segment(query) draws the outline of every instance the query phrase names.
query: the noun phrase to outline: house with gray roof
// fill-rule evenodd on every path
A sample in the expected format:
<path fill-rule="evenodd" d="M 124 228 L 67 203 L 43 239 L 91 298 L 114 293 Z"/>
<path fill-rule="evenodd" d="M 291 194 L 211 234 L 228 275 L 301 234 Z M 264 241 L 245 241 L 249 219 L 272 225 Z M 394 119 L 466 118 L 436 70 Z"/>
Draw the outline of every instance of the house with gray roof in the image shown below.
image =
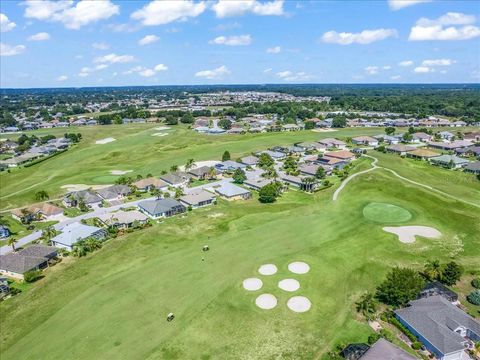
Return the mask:
<path fill-rule="evenodd" d="M 154 219 L 169 217 L 182 213 L 186 212 L 186 207 L 176 200 L 172 198 L 162 198 L 164 199 L 147 200 L 140 202 L 138 205 L 139 210 L 148 216 Z"/>
<path fill-rule="evenodd" d="M 23 279 L 25 272 L 44 269 L 49 266 L 49 261 L 57 257 L 57 250 L 53 247 L 39 244 L 35 244 L 15 252 L 9 253 L 4 255 L 0 255 L 0 274 L 18 279 Z"/>
<path fill-rule="evenodd" d="M 475 341 L 480 341 L 480 322 L 471 317 L 462 310 L 451 303 L 441 295 L 437 295 L 411 301 L 407 307 L 395 311 L 395 315 L 400 322 L 422 342 L 424 346 L 440 360 L 459 360 L 463 359 L 465 349 L 472 349 Z"/>
<path fill-rule="evenodd" d="M 430 158 L 429 160 L 432 164 L 448 168 L 453 169 L 461 168 L 465 166 L 469 163 L 469 160 L 453 155 L 441 155 L 439 156 Z"/>
<path fill-rule="evenodd" d="M 203 167 L 193 168 L 188 171 L 188 174 L 192 176 L 192 178 L 199 180 L 203 180 L 211 178 L 210 177 L 212 167 L 206 166 L 201 166 Z M 214 168 L 216 174 L 219 172 Z"/>
<path fill-rule="evenodd" d="M 243 184 L 247 187 L 258 191 L 259 190 L 263 187 L 273 182 L 275 180 L 271 178 L 265 178 L 261 177 L 259 178 L 254 178 L 246 180 L 245 180 Z"/>
<path fill-rule="evenodd" d="M 216 169 L 221 172 L 232 172 L 236 170 L 237 169 L 245 169 L 246 167 L 246 165 L 245 164 L 236 162 L 231 160 L 227 160 L 215 165 Z"/>
<path fill-rule="evenodd" d="M 218 185 L 213 187 L 213 190 L 220 196 L 225 199 L 230 201 L 233 200 L 245 200 L 249 199 L 253 196 L 250 191 L 234 184 L 226 182 L 223 182 Z"/>
<path fill-rule="evenodd" d="M 250 156 L 246 156 L 242 158 L 240 160 L 242 164 L 249 166 L 255 166 L 258 162 L 258 157 L 251 155 Z"/>
<path fill-rule="evenodd" d="M 407 153 L 411 151 L 416 150 L 416 147 L 402 144 L 396 144 L 386 147 L 386 151 L 389 152 L 397 154 L 403 156 L 407 154 Z"/>
<path fill-rule="evenodd" d="M 272 159 L 277 160 L 277 161 L 286 158 L 287 155 L 286 154 L 282 152 L 269 150 L 265 150 L 258 153 L 255 155 L 265 154 L 269 155 Z"/>
<path fill-rule="evenodd" d="M 88 206 L 95 208 L 102 203 L 102 198 L 96 193 L 90 190 L 83 190 L 69 193 L 65 196 L 63 200 L 63 204 L 68 207 L 76 207 L 82 201 Z"/>
<path fill-rule="evenodd" d="M 132 227 L 135 223 L 142 224 L 146 224 L 148 221 L 148 217 L 144 214 L 137 210 L 127 211 L 120 210 L 116 212 L 103 214 L 97 217 L 105 226 L 118 228 L 119 229 L 124 229 Z"/>
<path fill-rule="evenodd" d="M 364 344 L 349 344 L 342 352 L 342 356 L 349 360 L 416 360 L 417 358 L 383 338 L 381 338 L 371 346 Z"/>
<path fill-rule="evenodd" d="M 110 200 L 119 200 L 130 194 L 132 192 L 129 186 L 125 185 L 114 185 L 98 190 L 97 189 L 97 194 L 105 200 L 109 201 Z"/>
<path fill-rule="evenodd" d="M 480 174 L 480 161 L 474 161 L 465 166 L 464 169 L 465 172 L 469 172 L 475 174 Z"/>
<path fill-rule="evenodd" d="M 76 222 L 69 224 L 62 228 L 62 233 L 58 235 L 51 239 L 51 244 L 56 247 L 64 249 L 68 251 L 72 251 L 75 244 L 80 241 L 89 238 L 94 238 L 98 240 L 102 240 L 107 236 L 107 232 L 103 229 L 95 226 L 91 226 L 83 224 L 79 222 Z"/>
<path fill-rule="evenodd" d="M 187 185 L 189 181 L 189 177 L 186 173 L 180 172 L 174 172 L 176 173 L 171 173 L 162 175 L 161 174 L 160 179 L 167 183 L 169 185 L 175 187 L 180 187 L 185 186 Z"/>
<path fill-rule="evenodd" d="M 201 207 L 213 204 L 216 198 L 215 195 L 207 191 L 201 189 L 199 190 L 194 190 L 190 192 L 179 198 L 179 201 L 188 207 L 195 208 Z"/>

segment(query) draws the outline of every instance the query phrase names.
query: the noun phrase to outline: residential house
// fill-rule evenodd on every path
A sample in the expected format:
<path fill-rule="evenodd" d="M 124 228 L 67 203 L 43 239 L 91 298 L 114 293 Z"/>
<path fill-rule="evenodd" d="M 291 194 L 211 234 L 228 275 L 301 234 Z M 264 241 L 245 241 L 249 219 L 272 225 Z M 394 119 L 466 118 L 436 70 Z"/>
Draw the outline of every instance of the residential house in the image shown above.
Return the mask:
<path fill-rule="evenodd" d="M 343 169 L 348 162 L 344 160 L 337 158 L 327 156 L 317 157 L 319 158 L 315 161 L 318 163 L 325 166 L 330 169 Z"/>
<path fill-rule="evenodd" d="M 455 151 L 456 155 L 465 157 L 474 156 L 478 158 L 480 157 L 480 146 L 473 146 L 469 147 L 458 149 Z"/>
<path fill-rule="evenodd" d="M 138 205 L 139 210 L 154 219 L 170 217 L 178 214 L 186 212 L 186 207 L 176 200 L 172 198 L 162 198 L 164 199 L 147 200 L 140 202 Z"/>
<path fill-rule="evenodd" d="M 89 238 L 94 238 L 98 240 L 103 240 L 107 235 L 106 231 L 100 227 L 86 225 L 79 222 L 76 222 L 69 224 L 62 228 L 62 233 L 58 235 L 51 239 L 51 244 L 56 247 L 64 249 L 68 251 L 72 251 L 75 244 L 80 241 Z"/>
<path fill-rule="evenodd" d="M 440 295 L 436 295 L 421 299 L 411 301 L 407 307 L 395 311 L 395 315 L 400 322 L 412 333 L 417 337 L 420 342 L 440 360 L 459 360 L 464 359 L 464 349 L 473 348 L 476 341 L 480 341 L 480 322 L 476 320 L 457 307 Z"/>
<path fill-rule="evenodd" d="M 407 153 L 416 149 L 415 147 L 402 144 L 397 144 L 395 145 L 391 145 L 387 147 L 386 146 L 386 151 L 389 152 L 390 152 L 403 156 L 405 156 Z"/>
<path fill-rule="evenodd" d="M 424 149 L 415 149 L 417 150 L 410 151 L 406 153 L 407 157 L 424 160 L 439 156 L 440 154 L 436 152 L 430 150 Z"/>
<path fill-rule="evenodd" d="M 439 136 L 443 139 L 450 141 L 456 136 L 450 132 L 446 131 L 441 131 L 443 132 L 439 132 Z"/>
<path fill-rule="evenodd" d="M 197 208 L 213 204 L 215 202 L 216 196 L 208 191 L 200 189 L 201 190 L 195 189 L 181 197 L 180 197 L 179 201 L 188 207 L 189 206 L 192 208 Z"/>
<path fill-rule="evenodd" d="M 480 141 L 480 132 L 468 132 L 463 135 L 464 140 L 473 142 L 474 143 L 479 143 Z"/>
<path fill-rule="evenodd" d="M 439 156 L 430 158 L 429 160 L 432 164 L 448 168 L 452 168 L 454 169 L 461 168 L 467 165 L 469 162 L 468 160 L 452 155 L 441 155 Z"/>
<path fill-rule="evenodd" d="M 249 199 L 253 196 L 250 191 L 243 188 L 232 183 L 223 182 L 218 185 L 214 186 L 213 189 L 218 195 L 225 199 L 230 201 L 237 200 L 245 200 Z"/>
<path fill-rule="evenodd" d="M 422 132 L 417 132 L 412 134 L 412 142 L 417 143 L 426 143 L 432 140 L 432 135 Z"/>
<path fill-rule="evenodd" d="M 163 175 L 160 176 L 160 179 L 167 183 L 169 186 L 178 187 L 182 187 L 187 185 L 189 181 L 189 176 L 185 173 L 181 172 L 177 172 L 175 173 L 171 173 Z"/>
<path fill-rule="evenodd" d="M 211 172 L 212 167 L 206 166 L 201 166 L 203 167 L 193 168 L 187 172 L 193 179 L 200 180 L 205 180 L 210 178 L 211 176 L 212 170 Z M 217 168 L 216 170 L 214 167 L 215 175 L 218 174 Z"/>
<path fill-rule="evenodd" d="M 139 191 L 144 192 L 150 191 L 155 189 L 160 190 L 164 190 L 168 188 L 168 184 L 162 180 L 154 177 L 146 177 L 148 178 L 141 179 L 133 183 L 133 184 Z"/>
<path fill-rule="evenodd" d="M 347 150 L 341 150 L 337 151 L 327 152 L 323 155 L 327 157 L 339 159 L 345 161 L 351 161 L 355 159 L 355 154 Z"/>
<path fill-rule="evenodd" d="M 39 270 L 49 267 L 49 262 L 57 257 L 57 250 L 53 247 L 39 244 L 35 244 L 18 251 L 9 253 L 4 255 L 0 255 L 0 273 L 6 276 L 18 279 L 23 280 L 25 273 L 30 271 Z"/>
<path fill-rule="evenodd" d="M 282 126 L 282 131 L 299 131 L 303 128 L 301 126 L 294 124 L 285 124 L 283 125 Z"/>
<path fill-rule="evenodd" d="M 315 190 L 318 186 L 318 181 L 314 178 L 312 182 L 305 181 L 305 179 L 313 177 L 297 176 L 284 174 L 280 174 L 280 178 L 285 184 L 290 185 L 297 187 L 301 190 L 306 191 L 310 191 L 308 192 Z"/>
<path fill-rule="evenodd" d="M 397 144 L 401 141 L 400 140 L 398 137 L 387 135 L 377 135 L 373 137 L 379 141 L 379 142 L 382 141 L 387 144 L 393 144 L 391 145 Z"/>
<path fill-rule="evenodd" d="M 265 154 L 269 155 L 271 158 L 277 161 L 281 160 L 286 158 L 287 156 L 286 154 L 282 152 L 269 150 L 265 150 L 258 153 L 255 155 Z"/>
<path fill-rule="evenodd" d="M 79 191 L 73 192 L 67 194 L 63 199 L 63 204 L 68 207 L 76 207 L 81 201 L 87 206 L 93 208 L 98 208 L 102 201 L 102 198 L 96 193 L 90 190 L 83 190 Z"/>
<path fill-rule="evenodd" d="M 9 286 L 8 279 L 4 277 L 0 277 L 0 299 L 4 298 L 6 296 L 10 293 L 10 288 Z"/>
<path fill-rule="evenodd" d="M 122 199 L 126 196 L 128 196 L 132 191 L 129 186 L 117 184 L 117 185 L 110 186 L 99 190 L 97 190 L 97 194 L 103 199 L 107 201 L 121 200 Z"/>
<path fill-rule="evenodd" d="M 379 338 L 371 347 L 365 344 L 350 344 L 342 351 L 341 355 L 348 360 L 416 360 L 417 358 L 383 338 Z"/>
<path fill-rule="evenodd" d="M 247 156 L 240 159 L 240 162 L 245 165 L 248 166 L 254 167 L 258 163 L 258 159 L 259 160 L 257 156 L 249 155 L 251 156 Z"/>
<path fill-rule="evenodd" d="M 122 210 L 112 213 L 107 213 L 100 215 L 97 217 L 105 226 L 118 228 L 119 229 L 126 229 L 132 227 L 136 223 L 143 225 L 148 222 L 148 218 L 149 217 L 137 210 L 127 211 Z"/>
<path fill-rule="evenodd" d="M 480 161 L 475 161 L 470 163 L 464 167 L 464 171 L 467 172 L 475 174 L 480 174 Z"/>
<path fill-rule="evenodd" d="M 303 164 L 298 167 L 299 172 L 304 175 L 312 177 L 316 177 L 315 176 L 319 168 L 322 167 L 324 170 L 326 175 L 328 175 L 331 173 L 331 169 L 327 166 L 319 164 L 309 163 L 307 164 Z"/>
<path fill-rule="evenodd" d="M 456 140 L 449 143 L 450 142 L 430 142 L 428 145 L 429 147 L 436 148 L 444 150 L 451 150 L 453 151 L 457 149 L 469 147 L 472 145 L 471 142 L 464 140 Z"/>
<path fill-rule="evenodd" d="M 221 172 L 232 172 L 236 170 L 237 169 L 245 169 L 246 167 L 246 165 L 245 164 L 236 162 L 231 160 L 227 160 L 216 165 L 215 166 L 216 169 Z"/>
<path fill-rule="evenodd" d="M 352 138 L 352 143 L 356 145 L 363 145 L 374 146 L 378 146 L 378 140 L 372 137 L 368 136 L 360 136 Z"/>
<path fill-rule="evenodd" d="M 326 149 L 326 146 L 321 144 L 317 142 L 302 142 L 295 145 L 303 150 L 303 152 L 310 151 L 321 150 Z"/>
<path fill-rule="evenodd" d="M 261 177 L 259 178 L 254 178 L 246 180 L 243 184 L 247 187 L 251 189 L 259 191 L 261 188 L 273 182 L 275 180 L 271 178 L 265 178 Z"/>
<path fill-rule="evenodd" d="M 332 148 L 345 149 L 346 147 L 346 143 L 340 140 L 333 138 L 326 138 L 318 141 L 318 143 L 328 148 Z"/>

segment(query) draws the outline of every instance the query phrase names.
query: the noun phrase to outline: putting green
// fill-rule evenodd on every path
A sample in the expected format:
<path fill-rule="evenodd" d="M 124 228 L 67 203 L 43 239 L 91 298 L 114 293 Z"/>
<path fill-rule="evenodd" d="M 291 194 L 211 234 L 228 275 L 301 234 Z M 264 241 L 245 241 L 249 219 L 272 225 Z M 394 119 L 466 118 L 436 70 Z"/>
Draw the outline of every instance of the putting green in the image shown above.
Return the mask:
<path fill-rule="evenodd" d="M 376 222 L 381 223 L 393 223 L 404 222 L 410 220 L 412 216 L 409 211 L 401 207 L 392 204 L 372 202 L 365 206 L 363 210 L 363 214 L 366 219 Z"/>

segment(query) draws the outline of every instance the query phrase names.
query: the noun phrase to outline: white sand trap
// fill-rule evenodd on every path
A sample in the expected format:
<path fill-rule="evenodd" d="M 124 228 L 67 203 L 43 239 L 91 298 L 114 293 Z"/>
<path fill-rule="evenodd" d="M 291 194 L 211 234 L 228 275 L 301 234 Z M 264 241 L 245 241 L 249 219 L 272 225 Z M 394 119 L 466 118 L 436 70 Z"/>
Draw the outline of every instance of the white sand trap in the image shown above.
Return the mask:
<path fill-rule="evenodd" d="M 160 131 L 166 130 L 170 130 L 172 128 L 164 126 L 159 126 L 161 127 L 156 127 L 155 130 Z"/>
<path fill-rule="evenodd" d="M 262 275 L 272 275 L 276 273 L 277 272 L 277 268 L 276 265 L 272 264 L 264 264 L 263 266 L 262 264 L 258 270 L 258 272 Z"/>
<path fill-rule="evenodd" d="M 112 175 L 123 175 L 131 172 L 134 170 L 111 170 L 110 173 Z"/>
<path fill-rule="evenodd" d="M 154 136 L 161 137 L 169 135 L 169 133 L 165 133 L 159 132 L 160 133 L 155 133 L 151 135 Z"/>
<path fill-rule="evenodd" d="M 270 294 L 263 294 L 257 297 L 255 302 L 258 307 L 262 309 L 267 309 L 265 310 L 273 309 L 277 304 L 277 300 L 275 296 Z"/>
<path fill-rule="evenodd" d="M 66 189 L 69 192 L 76 191 L 80 191 L 85 190 L 90 188 L 94 190 L 96 190 L 111 186 L 111 184 L 101 185 L 95 185 L 77 184 L 68 184 L 61 186 L 62 189 Z"/>
<path fill-rule="evenodd" d="M 298 313 L 302 313 L 308 311 L 311 307 L 311 303 L 309 299 L 305 297 L 301 296 L 296 296 L 291 298 L 290 298 L 287 303 L 288 308 L 293 311 Z"/>
<path fill-rule="evenodd" d="M 263 282 L 260 279 L 256 278 L 248 278 L 243 281 L 243 285 L 244 289 L 250 291 L 254 291 L 258 290 L 263 286 Z"/>
<path fill-rule="evenodd" d="M 99 140 L 96 141 L 96 144 L 106 144 L 111 142 L 116 141 L 116 139 L 111 137 L 107 138 L 106 138 Z"/>
<path fill-rule="evenodd" d="M 434 228 L 425 226 L 401 226 L 397 227 L 384 227 L 383 230 L 390 233 L 397 235 L 402 243 L 415 243 L 415 236 L 419 236 L 429 238 L 438 238 L 442 236 L 441 232 Z"/>
<path fill-rule="evenodd" d="M 324 129 L 313 129 L 310 131 L 317 132 L 334 132 L 338 130 L 326 128 Z"/>
<path fill-rule="evenodd" d="M 283 290 L 290 292 L 293 292 L 299 289 L 300 288 L 300 284 L 297 280 L 293 279 L 283 279 L 285 280 L 281 280 L 278 284 L 278 287 Z"/>
<path fill-rule="evenodd" d="M 293 262 L 288 265 L 289 272 L 290 271 L 296 274 L 304 274 L 308 272 L 309 272 L 310 268 L 308 264 L 304 262 Z"/>
<path fill-rule="evenodd" d="M 224 213 L 215 213 L 207 215 L 207 217 L 212 218 L 218 218 L 224 216 Z"/>

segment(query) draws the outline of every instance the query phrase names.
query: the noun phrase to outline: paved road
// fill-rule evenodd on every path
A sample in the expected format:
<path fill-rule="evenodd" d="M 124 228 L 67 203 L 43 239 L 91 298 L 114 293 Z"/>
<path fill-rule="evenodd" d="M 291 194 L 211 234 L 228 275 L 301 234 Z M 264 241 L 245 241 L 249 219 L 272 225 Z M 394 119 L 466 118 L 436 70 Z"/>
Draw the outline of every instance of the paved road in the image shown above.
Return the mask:
<path fill-rule="evenodd" d="M 347 184 L 354 178 L 365 173 L 369 172 L 378 168 L 377 165 L 378 159 L 365 155 L 364 156 L 371 158 L 375 159 L 374 160 L 371 165 L 372 165 L 372 168 L 365 170 L 359 172 L 349 176 L 343 181 L 338 189 L 334 192 L 332 200 L 336 201 L 340 193 Z"/>

